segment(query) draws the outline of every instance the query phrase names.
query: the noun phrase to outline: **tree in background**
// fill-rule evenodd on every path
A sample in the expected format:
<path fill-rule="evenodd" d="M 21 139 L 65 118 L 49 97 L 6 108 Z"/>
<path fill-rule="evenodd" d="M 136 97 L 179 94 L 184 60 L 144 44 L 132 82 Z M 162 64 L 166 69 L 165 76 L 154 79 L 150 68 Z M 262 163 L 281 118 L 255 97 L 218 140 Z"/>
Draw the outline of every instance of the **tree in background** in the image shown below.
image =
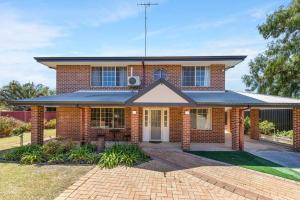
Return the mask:
<path fill-rule="evenodd" d="M 11 81 L 8 85 L 4 86 L 0 89 L 0 100 L 1 104 L 5 106 L 7 109 L 12 110 L 20 111 L 21 110 L 27 110 L 30 108 L 27 106 L 18 106 L 10 104 L 10 101 L 21 99 L 30 98 L 53 95 L 55 94 L 55 91 L 50 89 L 46 86 L 39 84 L 35 85 L 33 82 L 29 83 L 21 84 L 17 81 Z"/>
<path fill-rule="evenodd" d="M 264 37 L 262 38 L 271 40 L 265 52 L 259 55 L 253 60 L 251 60 L 249 64 L 250 68 L 250 74 L 242 77 L 243 81 L 249 89 L 253 91 L 255 90 L 259 93 L 283 96 L 292 97 L 300 97 L 300 0 L 294 0 L 286 7 L 281 7 L 271 15 L 267 16 L 266 22 L 258 27 L 259 33 Z"/>

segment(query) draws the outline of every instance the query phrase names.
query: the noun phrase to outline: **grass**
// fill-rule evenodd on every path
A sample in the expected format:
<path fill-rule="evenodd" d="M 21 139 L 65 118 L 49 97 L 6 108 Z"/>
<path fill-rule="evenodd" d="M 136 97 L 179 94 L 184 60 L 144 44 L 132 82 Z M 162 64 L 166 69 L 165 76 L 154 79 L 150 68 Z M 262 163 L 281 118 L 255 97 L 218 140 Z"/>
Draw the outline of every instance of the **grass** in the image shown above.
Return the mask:
<path fill-rule="evenodd" d="M 88 172 L 93 166 L 87 166 L 79 165 L 75 166 L 59 165 L 45 165 L 41 166 L 33 165 L 20 165 L 12 163 L 0 163 L 0 195 L 1 199 L 10 200 L 16 200 L 20 199 L 24 200 L 39 199 L 48 200 L 53 199 L 56 197 L 69 186 L 75 182 L 78 178 Z"/>
<path fill-rule="evenodd" d="M 20 165 L 16 163 L 0 162 L 0 199 L 11 200 L 26 200 L 39 199 L 48 200 L 53 199 L 68 187 L 74 183 L 77 179 L 88 172 L 94 166 L 80 165 Z M 0 138 L 0 154 L 6 150 L 19 146 L 19 137 L 10 137 L 6 138 Z M 44 138 L 55 137 L 55 129 L 50 130 L 45 130 L 44 134 Z M 24 144 L 30 142 L 30 133 L 26 133 L 24 136 Z"/>
<path fill-rule="evenodd" d="M 254 155 L 247 152 L 239 151 L 191 151 L 193 152 L 188 152 L 190 153 L 212 159 L 238 166 L 253 170 L 260 172 L 277 176 L 288 179 L 293 180 L 300 182 L 300 173 L 293 170 L 287 167 L 285 167 L 270 161 Z"/>
<path fill-rule="evenodd" d="M 20 138 L 17 136 L 14 136 L 10 137 L 0 138 L 0 150 L 11 149 L 9 148 L 18 147 L 20 144 Z M 46 129 L 44 132 L 44 138 L 56 137 L 56 129 Z M 31 139 L 31 135 L 30 132 L 26 132 L 25 134 L 24 132 L 24 144 L 25 144 L 29 143 Z"/>

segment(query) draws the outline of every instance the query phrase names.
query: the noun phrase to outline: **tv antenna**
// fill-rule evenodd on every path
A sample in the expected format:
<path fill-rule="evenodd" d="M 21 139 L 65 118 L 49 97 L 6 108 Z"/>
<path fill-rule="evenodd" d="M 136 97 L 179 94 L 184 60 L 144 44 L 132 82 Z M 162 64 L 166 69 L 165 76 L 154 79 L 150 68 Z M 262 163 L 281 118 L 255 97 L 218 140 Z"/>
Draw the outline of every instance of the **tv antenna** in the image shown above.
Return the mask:
<path fill-rule="evenodd" d="M 146 58 L 147 52 L 147 8 L 150 8 L 151 6 L 158 5 L 158 3 L 151 3 L 150 1 L 147 3 L 137 3 L 138 6 L 144 6 L 144 26 L 145 32 L 144 30 L 145 35 L 144 46 L 144 55 Z"/>

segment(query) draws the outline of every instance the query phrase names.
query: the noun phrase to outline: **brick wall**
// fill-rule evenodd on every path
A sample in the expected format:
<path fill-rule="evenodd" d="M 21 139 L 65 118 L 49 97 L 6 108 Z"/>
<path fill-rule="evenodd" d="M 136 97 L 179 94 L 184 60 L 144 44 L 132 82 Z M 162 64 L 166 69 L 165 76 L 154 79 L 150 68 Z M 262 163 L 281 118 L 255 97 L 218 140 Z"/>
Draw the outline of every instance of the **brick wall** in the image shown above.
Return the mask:
<path fill-rule="evenodd" d="M 77 91 L 80 90 L 101 90 L 105 89 L 114 90 L 120 90 L 129 89 L 126 87 L 94 87 L 90 86 L 90 66 L 83 65 L 73 66 L 65 66 L 59 65 L 56 70 L 57 72 L 56 76 L 57 92 L 58 94 Z M 225 90 L 225 76 L 224 65 L 211 65 L 211 87 L 181 87 L 181 65 L 147 65 L 145 68 L 145 82 L 146 86 L 153 82 L 153 72 L 157 69 L 164 68 L 167 72 L 167 80 L 171 83 L 180 88 L 186 90 Z M 128 66 L 128 77 L 130 74 L 130 68 L 133 67 L 134 76 L 135 75 L 143 77 L 142 66 L 135 65 L 133 66 Z"/>
<path fill-rule="evenodd" d="M 224 143 L 225 141 L 225 113 L 225 109 L 223 108 L 212 108 L 212 130 L 191 130 L 191 140 L 192 142 L 209 143 Z"/>
<path fill-rule="evenodd" d="M 260 136 L 259 125 L 259 109 L 251 109 L 250 112 L 250 138 L 252 139 L 259 140 Z"/>
<path fill-rule="evenodd" d="M 31 122 L 32 126 L 31 131 L 31 144 L 43 144 L 44 134 L 44 107 L 40 106 L 32 106 L 31 109 Z"/>
<path fill-rule="evenodd" d="M 300 151 L 300 108 L 294 108 L 293 111 L 293 129 L 294 133 L 293 140 L 293 146 L 296 151 Z"/>
<path fill-rule="evenodd" d="M 223 108 L 212 108 L 212 130 L 197 130 L 191 129 L 191 142 L 214 143 L 224 143 L 225 141 L 224 126 L 225 128 L 225 119 L 224 115 L 225 109 Z M 171 107 L 170 110 L 170 142 L 181 142 L 182 134 L 182 129 L 183 123 L 182 125 L 183 120 L 182 115 L 182 108 Z"/>
<path fill-rule="evenodd" d="M 80 113 L 80 108 L 70 107 L 57 107 L 57 137 L 68 138 L 79 141 L 80 139 L 80 126 L 81 122 L 80 117 L 81 111 Z"/>

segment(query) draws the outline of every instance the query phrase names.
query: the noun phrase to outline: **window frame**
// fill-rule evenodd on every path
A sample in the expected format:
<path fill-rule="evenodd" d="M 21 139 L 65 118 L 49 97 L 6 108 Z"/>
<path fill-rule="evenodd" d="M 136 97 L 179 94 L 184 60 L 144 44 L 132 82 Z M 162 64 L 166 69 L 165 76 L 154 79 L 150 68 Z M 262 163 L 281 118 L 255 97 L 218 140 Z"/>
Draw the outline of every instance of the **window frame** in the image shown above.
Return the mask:
<path fill-rule="evenodd" d="M 211 87 L 211 67 L 209 66 L 199 66 L 191 65 L 193 66 L 185 65 L 183 66 L 181 66 L 181 87 Z M 183 85 L 184 83 L 184 72 L 183 68 L 186 67 L 193 67 L 194 69 L 194 85 L 188 86 Z M 197 67 L 203 67 L 205 68 L 204 75 L 208 74 L 207 81 L 207 85 L 202 85 L 204 86 L 198 85 L 197 84 Z M 206 74 L 206 69 L 209 72 L 207 73 Z M 205 82 L 205 76 L 204 78 L 204 84 Z"/>
<path fill-rule="evenodd" d="M 91 107 L 91 109 L 96 109 L 100 109 L 99 114 L 99 126 L 92 126 L 92 110 L 91 111 L 91 120 L 90 125 L 92 129 L 101 129 L 110 130 L 115 129 L 119 130 L 126 129 L 126 109 L 123 107 Z M 101 124 L 101 117 L 102 119 L 101 114 L 102 114 L 101 111 L 103 109 L 112 109 L 112 126 L 114 127 L 110 128 L 102 127 Z M 124 113 L 124 127 L 122 128 L 115 128 L 114 125 L 114 115 L 115 111 L 114 110 L 116 109 L 123 109 Z"/>
<path fill-rule="evenodd" d="M 107 65 L 105 66 L 91 66 L 90 69 L 90 87 L 97 87 L 104 88 L 113 87 L 111 88 L 120 87 L 128 87 L 127 78 L 128 80 L 128 66 L 121 66 L 123 65 L 117 66 L 113 66 Z M 103 79 L 104 79 L 103 73 L 103 69 L 106 67 L 113 67 L 114 69 L 115 81 L 115 85 L 113 86 L 103 86 L 103 81 L 104 83 Z M 117 71 L 116 69 L 119 68 L 126 68 L 125 73 L 126 71 L 126 85 L 122 86 L 117 86 Z M 101 85 L 94 85 L 92 84 L 93 68 L 101 68 L 102 70 Z"/>
<path fill-rule="evenodd" d="M 195 127 L 194 129 L 192 125 L 191 123 L 191 127 L 191 130 L 202 131 L 212 131 L 213 118 L 212 113 L 212 108 L 208 108 L 206 107 L 202 108 L 202 107 L 200 108 L 190 109 L 192 110 L 196 110 L 196 128 Z M 197 125 L 197 118 L 198 110 L 202 110 L 205 109 L 208 111 L 206 112 L 211 114 L 208 116 L 210 116 L 208 120 L 210 120 L 210 124 L 209 128 L 204 129 L 200 128 L 197 128 L 198 126 Z M 191 119 L 191 122 L 192 123 L 192 119 Z M 191 118 L 193 117 L 191 115 Z"/>

